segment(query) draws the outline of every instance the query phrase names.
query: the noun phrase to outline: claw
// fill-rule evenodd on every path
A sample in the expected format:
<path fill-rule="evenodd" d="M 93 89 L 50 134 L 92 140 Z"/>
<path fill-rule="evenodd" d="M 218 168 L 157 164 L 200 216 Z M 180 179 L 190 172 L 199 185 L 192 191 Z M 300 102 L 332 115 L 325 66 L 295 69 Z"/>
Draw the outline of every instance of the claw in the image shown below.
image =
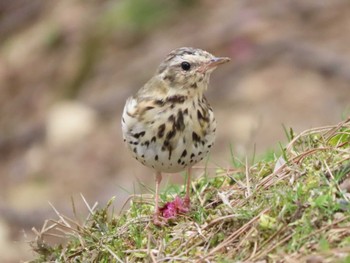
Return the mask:
<path fill-rule="evenodd" d="M 185 196 L 184 201 L 184 208 L 187 208 L 185 209 L 190 210 L 190 198 L 187 196 Z"/>
<path fill-rule="evenodd" d="M 153 215 L 153 221 L 154 225 L 155 225 L 160 227 L 165 225 L 167 223 L 162 219 L 160 218 L 159 213 L 160 212 L 156 213 Z"/>

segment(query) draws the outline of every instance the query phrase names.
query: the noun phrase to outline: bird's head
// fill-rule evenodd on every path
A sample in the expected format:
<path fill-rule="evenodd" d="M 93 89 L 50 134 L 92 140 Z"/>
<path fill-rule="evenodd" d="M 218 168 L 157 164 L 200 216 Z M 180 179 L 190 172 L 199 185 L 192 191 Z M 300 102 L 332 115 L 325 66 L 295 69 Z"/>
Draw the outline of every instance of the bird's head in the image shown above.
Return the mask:
<path fill-rule="evenodd" d="M 159 66 L 156 74 L 167 83 L 171 89 L 192 90 L 198 89 L 199 92 L 203 92 L 207 88 L 210 75 L 218 66 L 231 60 L 230 58 L 224 57 L 216 57 L 209 53 L 203 50 L 187 47 L 182 47 L 172 51 Z"/>

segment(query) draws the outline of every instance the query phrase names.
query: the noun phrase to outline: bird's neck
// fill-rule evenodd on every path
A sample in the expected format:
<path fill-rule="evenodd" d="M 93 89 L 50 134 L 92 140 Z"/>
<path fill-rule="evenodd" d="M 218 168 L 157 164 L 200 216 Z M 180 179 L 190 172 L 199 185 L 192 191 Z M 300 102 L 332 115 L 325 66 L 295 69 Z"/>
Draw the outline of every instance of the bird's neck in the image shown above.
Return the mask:
<path fill-rule="evenodd" d="M 191 88 L 175 89 L 169 89 L 167 93 L 166 92 L 166 97 L 170 97 L 179 96 L 185 97 L 189 100 L 196 100 L 199 98 L 203 98 L 204 92 L 204 87 L 198 87 L 195 89 Z"/>
<path fill-rule="evenodd" d="M 187 83 L 185 87 L 176 87 L 170 86 L 168 82 L 164 81 L 162 78 L 154 77 L 146 83 L 144 87 L 139 90 L 138 97 L 146 98 L 151 97 L 156 98 L 160 100 L 165 100 L 170 97 L 184 97 L 190 100 L 196 100 L 204 98 L 204 93 L 207 89 L 208 85 L 208 79 L 202 79 L 201 81 L 197 81 L 192 83 Z"/>

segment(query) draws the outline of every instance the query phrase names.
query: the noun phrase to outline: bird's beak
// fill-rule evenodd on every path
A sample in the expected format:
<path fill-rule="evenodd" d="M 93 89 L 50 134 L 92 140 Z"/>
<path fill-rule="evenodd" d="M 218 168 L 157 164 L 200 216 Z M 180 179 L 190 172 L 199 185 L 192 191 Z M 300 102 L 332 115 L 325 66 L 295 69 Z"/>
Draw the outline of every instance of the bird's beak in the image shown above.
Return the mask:
<path fill-rule="evenodd" d="M 208 69 L 216 67 L 219 65 L 226 63 L 230 61 L 230 58 L 226 57 L 216 57 L 212 59 L 211 59 L 208 65 L 207 66 Z"/>
<path fill-rule="evenodd" d="M 211 69 L 215 69 L 218 66 L 225 63 L 229 62 L 231 59 L 227 57 L 216 57 L 214 58 L 213 58 L 208 62 L 204 64 L 200 67 L 198 68 L 198 72 L 203 73 Z"/>

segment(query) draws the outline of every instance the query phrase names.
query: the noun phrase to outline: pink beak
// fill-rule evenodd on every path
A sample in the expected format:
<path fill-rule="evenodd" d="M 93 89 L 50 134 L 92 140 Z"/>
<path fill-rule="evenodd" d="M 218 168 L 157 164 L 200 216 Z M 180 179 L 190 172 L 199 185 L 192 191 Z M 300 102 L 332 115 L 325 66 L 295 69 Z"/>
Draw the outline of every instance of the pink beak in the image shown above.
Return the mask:
<path fill-rule="evenodd" d="M 216 57 L 212 59 L 211 59 L 208 65 L 207 66 L 208 68 L 212 68 L 222 64 L 226 63 L 230 61 L 230 58 L 226 57 Z"/>
<path fill-rule="evenodd" d="M 231 59 L 227 57 L 216 57 L 212 59 L 207 63 L 206 63 L 199 67 L 197 71 L 201 73 L 203 73 L 210 69 L 214 68 L 222 64 L 229 62 Z"/>

